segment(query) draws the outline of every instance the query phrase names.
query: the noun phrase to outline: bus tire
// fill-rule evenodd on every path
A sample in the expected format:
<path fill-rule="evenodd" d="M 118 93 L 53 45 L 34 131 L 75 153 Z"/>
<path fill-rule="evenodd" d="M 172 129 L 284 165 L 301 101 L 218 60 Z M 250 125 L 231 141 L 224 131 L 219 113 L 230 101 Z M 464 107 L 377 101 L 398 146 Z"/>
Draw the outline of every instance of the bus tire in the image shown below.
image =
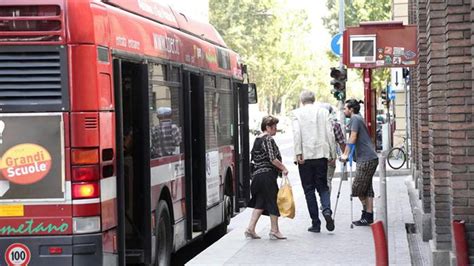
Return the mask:
<path fill-rule="evenodd" d="M 208 232 L 207 239 L 208 239 L 210 244 L 213 243 L 222 237 L 227 233 L 228 229 L 228 225 L 230 224 L 230 220 L 233 214 L 233 210 L 231 197 L 227 195 L 224 195 L 223 205 L 224 211 L 223 216 L 224 214 L 223 221 L 223 222 Z"/>
<path fill-rule="evenodd" d="M 224 221 L 225 225 L 229 225 L 230 223 L 230 221 L 233 215 L 233 208 L 232 203 L 231 196 L 227 195 L 224 195 L 224 203 L 223 201 L 224 207 Z"/>
<path fill-rule="evenodd" d="M 172 242 L 173 244 L 172 234 L 171 221 L 171 217 L 167 203 L 163 200 L 160 200 L 157 207 L 156 216 L 156 224 L 157 222 L 156 231 L 156 253 L 155 266 L 167 266 L 171 264 Z"/>
<path fill-rule="evenodd" d="M 224 195 L 224 199 L 223 203 L 224 207 L 224 217 L 223 223 L 222 223 L 214 230 L 212 230 L 215 236 L 214 236 L 216 240 L 220 238 L 226 234 L 228 230 L 228 226 L 232 217 L 233 213 L 232 201 L 230 196 L 226 195 Z"/>

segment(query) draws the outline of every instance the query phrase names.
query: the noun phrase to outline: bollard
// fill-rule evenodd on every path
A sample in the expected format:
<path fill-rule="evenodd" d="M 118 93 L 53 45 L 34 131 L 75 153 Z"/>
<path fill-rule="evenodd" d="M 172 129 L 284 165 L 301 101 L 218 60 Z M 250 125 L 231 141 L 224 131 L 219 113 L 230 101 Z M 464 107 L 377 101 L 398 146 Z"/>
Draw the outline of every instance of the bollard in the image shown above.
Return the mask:
<path fill-rule="evenodd" d="M 468 246 L 466 239 L 465 225 L 465 221 L 463 220 L 453 220 L 452 223 L 455 243 L 456 255 L 457 264 L 458 266 L 462 266 L 469 265 L 469 261 Z"/>
<path fill-rule="evenodd" d="M 375 248 L 376 262 L 376 266 L 388 266 L 389 258 L 387 241 L 385 233 L 383 221 L 378 220 L 371 224 L 371 227 L 373 235 Z"/>
<path fill-rule="evenodd" d="M 379 156 L 379 166 L 380 190 L 380 201 L 378 202 L 377 211 L 377 219 L 382 221 L 385 226 L 385 234 L 388 239 L 388 225 L 387 198 L 387 194 L 386 171 L 386 158 L 388 153 L 387 151 L 383 151 Z"/>

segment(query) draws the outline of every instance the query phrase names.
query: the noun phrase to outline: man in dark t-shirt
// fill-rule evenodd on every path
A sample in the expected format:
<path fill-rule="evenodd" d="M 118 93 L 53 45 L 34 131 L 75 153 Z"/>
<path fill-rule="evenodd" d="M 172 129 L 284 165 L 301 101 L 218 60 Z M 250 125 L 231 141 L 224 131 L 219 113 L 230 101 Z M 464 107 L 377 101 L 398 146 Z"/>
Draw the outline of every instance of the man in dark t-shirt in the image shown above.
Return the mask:
<path fill-rule="evenodd" d="M 361 219 L 353 222 L 353 224 L 357 226 L 367 226 L 373 223 L 373 203 L 374 193 L 372 185 L 372 179 L 378 165 L 378 157 L 376 153 L 367 128 L 362 117 L 359 115 L 361 101 L 351 99 L 346 101 L 344 111 L 345 116 L 350 118 L 349 126 L 350 128 L 350 135 L 348 144 L 355 144 L 354 158 L 356 162 L 356 173 L 352 187 L 352 197 L 359 197 L 363 207 Z M 341 157 L 341 161 L 347 161 L 350 153 L 350 145 L 347 145 L 344 153 Z"/>

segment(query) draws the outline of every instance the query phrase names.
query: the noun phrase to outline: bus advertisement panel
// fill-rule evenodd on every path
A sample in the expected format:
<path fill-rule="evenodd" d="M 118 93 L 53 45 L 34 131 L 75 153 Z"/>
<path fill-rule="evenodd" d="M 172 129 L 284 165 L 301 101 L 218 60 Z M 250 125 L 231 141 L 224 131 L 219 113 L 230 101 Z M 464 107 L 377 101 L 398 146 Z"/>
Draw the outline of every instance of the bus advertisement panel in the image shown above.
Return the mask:
<path fill-rule="evenodd" d="M 2 160 L 0 162 L 0 202 L 42 201 L 56 201 L 61 202 L 65 201 L 65 181 L 63 153 L 64 149 L 63 136 L 64 136 L 62 128 L 63 122 L 61 114 L 48 113 L 46 114 L 12 115 L 0 114 L 0 152 Z"/>

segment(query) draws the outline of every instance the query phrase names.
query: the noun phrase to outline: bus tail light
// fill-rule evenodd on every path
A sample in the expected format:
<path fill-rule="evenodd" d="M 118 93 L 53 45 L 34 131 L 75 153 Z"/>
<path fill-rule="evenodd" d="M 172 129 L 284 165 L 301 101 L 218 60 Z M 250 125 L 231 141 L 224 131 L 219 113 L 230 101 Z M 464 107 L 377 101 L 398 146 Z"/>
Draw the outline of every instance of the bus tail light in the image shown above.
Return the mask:
<path fill-rule="evenodd" d="M 73 167 L 72 170 L 72 181 L 74 182 L 78 182 L 95 181 L 99 180 L 99 168 L 96 164 L 95 166 L 79 167 Z"/>
<path fill-rule="evenodd" d="M 100 195 L 99 184 L 96 182 L 90 182 L 86 183 L 73 183 L 72 186 L 72 198 L 75 199 L 85 199 L 98 198 Z"/>
<path fill-rule="evenodd" d="M 73 232 L 74 234 L 78 234 L 91 233 L 100 231 L 100 217 L 98 216 L 95 216 L 91 217 L 77 217 L 73 218 Z"/>
<path fill-rule="evenodd" d="M 72 164 L 76 165 L 95 164 L 99 163 L 99 150 L 95 148 L 93 149 L 72 149 L 71 154 L 71 160 Z"/>
<path fill-rule="evenodd" d="M 71 151 L 71 189 L 73 209 L 73 233 L 78 234 L 95 232 L 100 231 L 100 215 L 101 211 L 100 206 L 100 166 L 99 149 L 95 148 L 73 148 Z"/>

